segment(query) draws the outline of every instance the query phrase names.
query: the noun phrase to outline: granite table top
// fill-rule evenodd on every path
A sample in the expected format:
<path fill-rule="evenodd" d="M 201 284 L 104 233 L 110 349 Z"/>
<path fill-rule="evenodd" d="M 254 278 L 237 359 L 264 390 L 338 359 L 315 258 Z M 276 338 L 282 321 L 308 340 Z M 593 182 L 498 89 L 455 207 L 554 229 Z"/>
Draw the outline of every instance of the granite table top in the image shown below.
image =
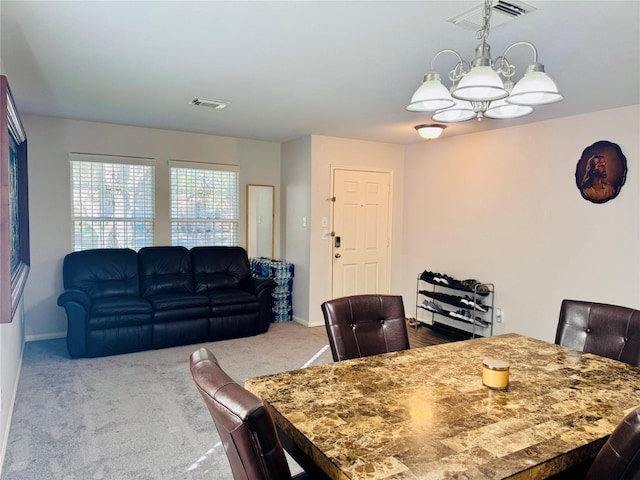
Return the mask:
<path fill-rule="evenodd" d="M 506 334 L 345 361 L 249 379 L 245 387 L 263 399 L 277 426 L 332 479 L 501 479 L 506 478 L 529 479 L 544 478 L 594 456 L 627 412 L 640 405 L 640 369 L 620 362 L 515 334 Z M 510 361 L 510 381 L 508 391 L 490 390 L 482 384 L 482 362 L 486 357 Z"/>

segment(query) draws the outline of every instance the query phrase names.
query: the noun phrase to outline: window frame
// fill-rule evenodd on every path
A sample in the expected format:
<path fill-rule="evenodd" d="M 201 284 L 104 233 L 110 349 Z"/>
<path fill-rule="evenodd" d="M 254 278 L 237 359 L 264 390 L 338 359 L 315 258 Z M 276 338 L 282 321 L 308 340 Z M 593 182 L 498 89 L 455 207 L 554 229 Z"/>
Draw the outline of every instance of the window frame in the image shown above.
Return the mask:
<path fill-rule="evenodd" d="M 156 231 L 156 163 L 154 158 L 146 157 L 120 156 L 71 152 L 69 156 L 69 169 L 71 220 L 71 247 L 73 251 L 85 250 L 95 248 L 130 248 L 136 250 L 145 246 L 155 245 Z M 125 165 L 135 167 L 150 167 L 150 201 L 148 205 L 151 209 L 151 219 L 135 217 L 87 217 L 75 215 L 74 182 L 73 162 L 81 162 L 105 165 Z M 99 246 L 84 247 L 76 245 L 76 225 L 77 221 L 118 222 L 123 222 L 127 224 L 140 223 L 150 223 L 151 234 L 141 247 L 131 244 L 116 247 L 109 245 L 105 245 L 102 241 Z"/>
<path fill-rule="evenodd" d="M 222 246 L 237 246 L 239 241 L 240 219 L 240 171 L 239 166 L 235 165 L 175 160 L 168 160 L 169 174 L 169 227 L 171 240 L 171 245 L 180 245 L 189 248 L 197 246 L 219 245 Z M 235 197 L 232 202 L 235 207 L 235 218 L 188 217 L 188 218 L 174 216 L 174 169 L 186 169 L 196 171 L 223 172 L 235 173 Z M 215 231 L 215 225 L 231 226 L 231 238 L 229 243 L 224 242 L 220 243 L 214 240 L 208 240 L 204 243 L 196 241 L 178 243 L 174 235 L 174 225 L 177 223 L 197 224 L 210 223 Z"/>

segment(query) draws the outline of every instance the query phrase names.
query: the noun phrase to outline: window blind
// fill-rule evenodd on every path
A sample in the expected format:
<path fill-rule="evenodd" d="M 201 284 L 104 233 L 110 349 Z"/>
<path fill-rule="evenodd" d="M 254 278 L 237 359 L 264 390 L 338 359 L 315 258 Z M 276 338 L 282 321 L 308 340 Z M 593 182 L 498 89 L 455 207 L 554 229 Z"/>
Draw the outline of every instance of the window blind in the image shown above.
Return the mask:
<path fill-rule="evenodd" d="M 77 251 L 92 248 L 128 248 L 137 249 L 153 244 L 155 214 L 154 209 L 154 166 L 142 165 L 71 160 L 72 219 L 73 231 L 73 249 Z"/>
<path fill-rule="evenodd" d="M 237 244 L 238 216 L 238 171 L 191 168 L 171 167 L 171 202 L 172 244 L 188 247 L 211 245 L 233 246 Z"/>

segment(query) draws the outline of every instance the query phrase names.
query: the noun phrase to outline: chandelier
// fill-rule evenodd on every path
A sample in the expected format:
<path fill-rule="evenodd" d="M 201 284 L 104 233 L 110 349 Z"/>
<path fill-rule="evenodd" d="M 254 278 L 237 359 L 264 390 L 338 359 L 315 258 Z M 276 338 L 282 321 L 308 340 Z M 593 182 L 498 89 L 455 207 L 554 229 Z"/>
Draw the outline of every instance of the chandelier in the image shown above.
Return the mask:
<path fill-rule="evenodd" d="M 538 51 L 532 43 L 524 41 L 517 42 L 508 47 L 502 55 L 493 60 L 490 55 L 490 47 L 487 41 L 489 35 L 490 21 L 493 4 L 492 0 L 485 0 L 482 14 L 483 26 L 477 33 L 477 37 L 480 42 L 475 51 L 475 59 L 470 63 L 454 50 L 444 49 L 438 52 L 432 60 L 430 70 L 424 77 L 423 83 L 414 94 L 406 110 L 414 112 L 436 112 L 431 116 L 434 121 L 443 123 L 462 122 L 476 118 L 480 120 L 484 117 L 495 119 L 511 119 L 530 114 L 534 111 L 534 106 L 557 102 L 563 99 L 554 81 L 545 73 L 543 65 L 538 62 Z M 513 78 L 516 72 L 515 66 L 509 62 L 507 55 L 516 46 L 528 46 L 533 52 L 533 60 L 520 80 L 514 85 Z M 444 54 L 451 54 L 457 57 L 457 65 L 448 73 L 451 84 L 449 90 L 444 86 L 439 75 L 434 68 L 435 59 Z"/>

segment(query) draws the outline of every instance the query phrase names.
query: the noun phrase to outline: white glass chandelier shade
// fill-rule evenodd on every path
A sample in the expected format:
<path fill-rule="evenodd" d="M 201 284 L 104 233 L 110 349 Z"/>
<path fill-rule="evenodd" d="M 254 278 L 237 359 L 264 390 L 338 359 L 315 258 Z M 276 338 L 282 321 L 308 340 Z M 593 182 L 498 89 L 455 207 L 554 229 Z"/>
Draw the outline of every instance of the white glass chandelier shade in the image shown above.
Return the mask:
<path fill-rule="evenodd" d="M 429 140 L 437 138 L 440 136 L 446 127 L 446 125 L 434 124 L 421 124 L 423 125 L 418 125 L 414 127 L 421 137 Z"/>
<path fill-rule="evenodd" d="M 452 96 L 458 99 L 470 101 L 490 101 L 502 99 L 508 96 L 508 92 L 504 89 L 502 80 L 497 72 L 493 70 L 490 66 L 475 66 L 465 75 L 461 79 L 456 89 L 452 92 Z"/>
<path fill-rule="evenodd" d="M 518 105 L 540 105 L 558 102 L 565 98 L 560 94 L 556 84 L 544 71 L 528 70 L 521 80 L 517 82 L 507 100 L 508 103 Z"/>
<path fill-rule="evenodd" d="M 448 90 L 440 81 L 440 76 L 435 72 L 431 72 L 424 76 L 424 81 L 414 94 L 405 110 L 418 112 L 433 111 L 453 106 L 455 102 Z"/>
<path fill-rule="evenodd" d="M 466 121 L 476 117 L 476 111 L 475 113 L 472 106 L 469 102 L 461 100 L 456 100 L 455 105 L 446 109 L 439 110 L 432 116 L 432 120 L 439 122 L 453 123 Z"/>
<path fill-rule="evenodd" d="M 509 119 L 522 117 L 533 113 L 534 109 L 533 107 L 526 105 L 517 105 L 508 103 L 508 99 L 502 99 L 491 103 L 489 107 L 484 113 L 484 117 L 495 119 Z"/>

